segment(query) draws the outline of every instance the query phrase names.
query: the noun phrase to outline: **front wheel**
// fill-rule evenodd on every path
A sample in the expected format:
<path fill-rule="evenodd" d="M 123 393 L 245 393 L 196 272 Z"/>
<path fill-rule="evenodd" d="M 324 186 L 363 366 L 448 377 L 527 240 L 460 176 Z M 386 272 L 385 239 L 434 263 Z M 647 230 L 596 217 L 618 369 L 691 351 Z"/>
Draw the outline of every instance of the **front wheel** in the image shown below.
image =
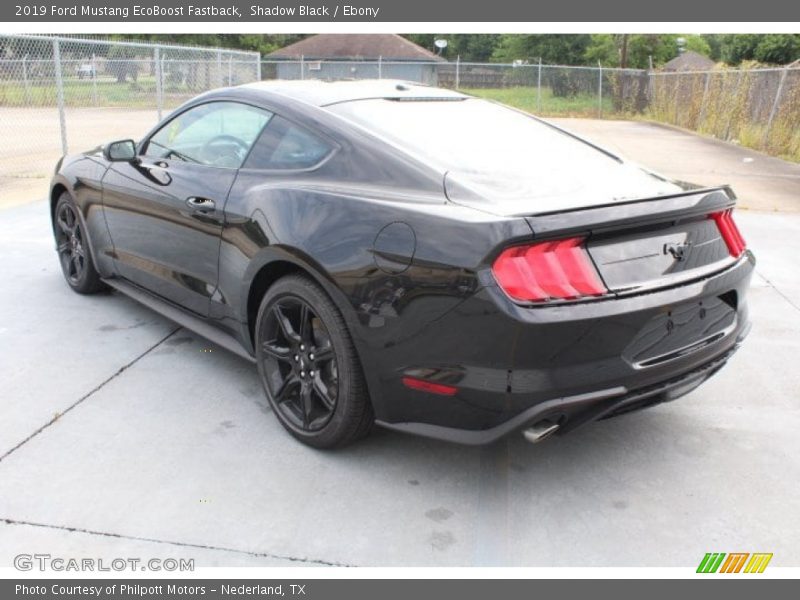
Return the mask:
<path fill-rule="evenodd" d="M 56 243 L 59 260 L 64 277 L 69 286 L 75 291 L 82 294 L 91 294 L 104 290 L 105 286 L 94 266 L 88 240 L 83 223 L 79 217 L 79 210 L 68 193 L 64 191 L 59 198 L 55 207 L 53 223 Z"/>
<path fill-rule="evenodd" d="M 316 283 L 301 275 L 291 275 L 278 280 L 266 293 L 261 303 L 256 325 L 256 354 L 261 381 L 270 404 L 283 427 L 294 437 L 311 446 L 319 448 L 333 448 L 345 446 L 368 434 L 374 419 L 359 361 L 343 317 L 327 295 Z"/>

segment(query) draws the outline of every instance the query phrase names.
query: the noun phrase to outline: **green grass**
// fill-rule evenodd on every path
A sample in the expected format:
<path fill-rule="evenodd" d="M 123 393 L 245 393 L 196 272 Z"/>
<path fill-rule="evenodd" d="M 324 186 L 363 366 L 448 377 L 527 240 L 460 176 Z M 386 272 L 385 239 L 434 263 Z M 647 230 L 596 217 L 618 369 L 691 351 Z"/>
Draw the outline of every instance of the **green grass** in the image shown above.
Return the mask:
<path fill-rule="evenodd" d="M 502 88 L 463 88 L 459 90 L 482 98 L 494 100 L 525 111 L 544 116 L 566 116 L 595 117 L 599 116 L 598 95 L 582 94 L 570 97 L 557 97 L 553 95 L 551 88 L 543 87 L 541 91 L 541 110 L 540 110 L 536 87 L 529 86 Z M 614 111 L 611 97 L 603 97 L 602 111 L 605 116 L 610 116 Z"/>
<path fill-rule="evenodd" d="M 139 76 L 136 82 L 129 81 L 120 83 L 109 77 L 99 77 L 95 83 L 88 79 L 64 78 L 64 102 L 67 107 L 91 107 L 154 108 L 156 103 L 156 85 L 154 76 Z M 49 79 L 45 84 L 32 80 L 27 87 L 19 81 L 7 82 L 0 82 L 0 106 L 33 107 L 42 107 L 55 106 L 57 102 L 56 87 Z M 176 104 L 197 94 L 185 86 L 177 87 L 165 84 L 163 92 L 165 104 Z"/>

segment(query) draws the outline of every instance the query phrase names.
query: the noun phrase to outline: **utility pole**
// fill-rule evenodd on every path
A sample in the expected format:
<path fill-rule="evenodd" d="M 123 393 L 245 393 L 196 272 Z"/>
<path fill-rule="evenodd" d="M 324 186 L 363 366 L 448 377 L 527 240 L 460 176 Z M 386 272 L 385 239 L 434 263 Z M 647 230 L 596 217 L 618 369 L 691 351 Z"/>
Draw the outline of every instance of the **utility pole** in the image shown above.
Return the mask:
<path fill-rule="evenodd" d="M 627 68 L 628 60 L 628 42 L 629 34 L 622 34 L 620 54 L 620 68 L 624 69 Z"/>

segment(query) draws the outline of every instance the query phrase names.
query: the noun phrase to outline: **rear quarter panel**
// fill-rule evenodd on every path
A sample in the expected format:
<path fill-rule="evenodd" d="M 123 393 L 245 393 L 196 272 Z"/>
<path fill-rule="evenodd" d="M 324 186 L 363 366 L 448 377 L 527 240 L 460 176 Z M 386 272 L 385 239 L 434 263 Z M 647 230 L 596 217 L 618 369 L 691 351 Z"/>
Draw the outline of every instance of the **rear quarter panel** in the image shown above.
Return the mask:
<path fill-rule="evenodd" d="M 250 337 L 246 321 L 249 288 L 261 268 L 277 260 L 298 265 L 312 275 L 336 303 L 347 322 L 360 356 L 378 417 L 382 415 L 382 379 L 406 361 L 397 362 L 397 351 L 408 352 L 431 324 L 456 307 L 481 287 L 478 271 L 496 246 L 509 239 L 529 239 L 532 233 L 525 219 L 498 217 L 445 203 L 441 189 L 404 189 L 383 185 L 351 184 L 346 186 L 323 177 L 307 176 L 301 179 L 242 172 L 229 197 L 220 256 L 220 291 L 217 316 L 231 325 L 237 322 L 241 337 Z M 391 238 L 385 247 L 382 240 L 387 227 L 414 233 L 401 239 L 412 241 L 393 246 Z"/>

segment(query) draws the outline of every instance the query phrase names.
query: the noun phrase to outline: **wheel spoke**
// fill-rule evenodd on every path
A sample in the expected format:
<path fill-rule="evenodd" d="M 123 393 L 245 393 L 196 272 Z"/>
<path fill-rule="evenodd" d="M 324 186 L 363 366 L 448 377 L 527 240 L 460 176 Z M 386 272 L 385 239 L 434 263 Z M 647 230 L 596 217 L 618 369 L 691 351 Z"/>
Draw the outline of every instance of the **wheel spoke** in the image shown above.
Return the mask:
<path fill-rule="evenodd" d="M 70 274 L 72 262 L 72 257 L 71 252 L 67 251 L 60 255 L 60 257 L 62 268 L 67 277 L 71 276 Z"/>
<path fill-rule="evenodd" d="M 291 362 L 292 353 L 290 348 L 277 345 L 274 341 L 262 343 L 262 349 L 264 353 L 278 360 L 289 362 Z"/>
<path fill-rule="evenodd" d="M 283 382 L 277 393 L 275 395 L 275 401 L 279 404 L 283 403 L 291 399 L 290 396 L 291 391 L 299 381 L 293 374 L 289 374 Z"/>
<path fill-rule="evenodd" d="M 328 345 L 329 346 L 315 348 L 313 352 L 314 356 L 314 360 L 318 363 L 328 361 L 334 358 L 334 354 L 332 346 Z"/>
<path fill-rule="evenodd" d="M 71 234 L 72 230 L 71 226 L 67 222 L 65 217 L 63 213 L 57 218 L 57 223 L 62 232 L 66 234 Z"/>
<path fill-rule="evenodd" d="M 69 251 L 70 249 L 70 244 L 67 240 L 63 242 L 59 243 L 57 247 L 57 252 L 61 254 L 62 254 Z"/>
<path fill-rule="evenodd" d="M 291 341 L 300 342 L 301 339 L 299 335 L 295 330 L 290 320 L 283 311 L 280 305 L 276 304 L 272 309 L 280 328 L 286 339 Z"/>
<path fill-rule="evenodd" d="M 313 389 L 317 396 L 328 411 L 332 411 L 335 407 L 335 401 L 331 398 L 328 387 L 318 374 L 313 378 Z"/>
<path fill-rule="evenodd" d="M 74 253 L 72 255 L 71 261 L 74 268 L 74 277 L 79 277 L 81 273 L 82 269 L 82 265 L 80 256 Z"/>
<path fill-rule="evenodd" d="M 304 420 L 303 418 L 304 428 L 308 428 L 311 421 L 311 415 L 313 408 L 312 388 L 308 385 L 304 385 L 301 390 L 302 405 Z"/>
<path fill-rule="evenodd" d="M 300 337 L 305 343 L 310 344 L 312 340 L 311 337 L 311 312 L 308 306 L 305 303 L 301 305 L 300 312 L 300 319 L 298 333 Z"/>

